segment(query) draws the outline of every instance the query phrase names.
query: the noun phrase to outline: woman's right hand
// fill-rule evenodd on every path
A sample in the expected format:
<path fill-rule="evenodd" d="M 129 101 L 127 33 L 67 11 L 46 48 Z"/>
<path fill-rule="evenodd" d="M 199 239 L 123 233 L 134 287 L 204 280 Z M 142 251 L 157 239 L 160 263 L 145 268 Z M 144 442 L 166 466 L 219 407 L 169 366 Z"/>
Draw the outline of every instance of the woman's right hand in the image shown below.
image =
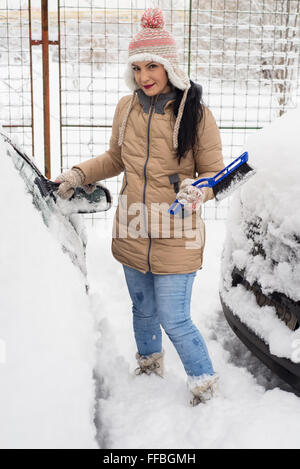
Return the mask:
<path fill-rule="evenodd" d="M 58 187 L 57 195 L 63 199 L 69 199 L 74 193 L 75 188 L 83 185 L 85 178 L 84 172 L 78 168 L 74 168 L 70 170 L 61 174 L 56 178 L 55 182 L 60 184 L 59 189 Z"/>

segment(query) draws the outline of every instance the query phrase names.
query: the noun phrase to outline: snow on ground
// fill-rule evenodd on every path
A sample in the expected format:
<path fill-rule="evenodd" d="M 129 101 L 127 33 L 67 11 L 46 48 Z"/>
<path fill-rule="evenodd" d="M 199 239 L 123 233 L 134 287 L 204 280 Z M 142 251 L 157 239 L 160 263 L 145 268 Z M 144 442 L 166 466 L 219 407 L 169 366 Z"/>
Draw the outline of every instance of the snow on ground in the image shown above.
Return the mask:
<path fill-rule="evenodd" d="M 1 396 L 0 405 L 0 447 L 5 449 L 16 448 L 97 448 L 93 421 L 94 403 L 94 391 L 93 368 L 95 357 L 95 337 L 94 321 L 90 311 L 83 277 L 67 255 L 63 253 L 59 244 L 43 223 L 41 214 L 33 207 L 31 195 L 25 193 L 25 186 L 6 154 L 2 145 L 0 153 L 0 163 L 2 178 L 0 188 L 0 206 L 1 220 L 0 243 L 0 381 Z"/>
<path fill-rule="evenodd" d="M 229 328 L 223 315 L 218 295 L 220 268 L 220 258 L 225 237 L 225 223 L 220 221 L 206 221 L 207 241 L 203 270 L 198 272 L 195 282 L 192 300 L 192 317 L 206 340 L 216 370 L 220 375 L 220 395 L 208 403 L 194 408 L 190 407 L 184 369 L 174 348 L 165 334 L 163 345 L 166 351 L 166 378 L 162 379 L 156 376 L 134 376 L 134 370 L 137 365 L 134 357 L 136 351 L 131 322 L 131 305 L 121 264 L 114 260 L 110 251 L 111 229 L 108 222 L 100 223 L 88 230 L 89 237 L 87 257 L 91 296 L 91 306 L 97 319 L 101 336 L 97 346 L 97 371 L 100 378 L 98 393 L 98 439 L 102 448 L 191 448 L 299 448 L 300 414 L 300 399 L 292 393 L 288 392 L 289 388 L 256 359 L 241 343 Z"/>

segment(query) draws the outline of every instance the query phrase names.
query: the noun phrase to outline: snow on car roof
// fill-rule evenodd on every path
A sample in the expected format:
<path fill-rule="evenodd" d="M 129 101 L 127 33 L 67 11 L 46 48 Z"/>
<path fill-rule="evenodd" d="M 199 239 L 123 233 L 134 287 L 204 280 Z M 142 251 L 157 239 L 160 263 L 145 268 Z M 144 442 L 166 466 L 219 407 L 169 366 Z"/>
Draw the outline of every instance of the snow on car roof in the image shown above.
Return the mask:
<path fill-rule="evenodd" d="M 241 189 L 242 200 L 249 211 L 258 215 L 265 219 L 272 219 L 275 226 L 280 227 L 282 235 L 289 235 L 293 233 L 300 235 L 300 179 L 300 160 L 299 156 L 300 142 L 300 108 L 288 112 L 249 138 L 245 148 L 249 153 L 249 163 L 257 169 L 257 174 L 246 184 Z"/>

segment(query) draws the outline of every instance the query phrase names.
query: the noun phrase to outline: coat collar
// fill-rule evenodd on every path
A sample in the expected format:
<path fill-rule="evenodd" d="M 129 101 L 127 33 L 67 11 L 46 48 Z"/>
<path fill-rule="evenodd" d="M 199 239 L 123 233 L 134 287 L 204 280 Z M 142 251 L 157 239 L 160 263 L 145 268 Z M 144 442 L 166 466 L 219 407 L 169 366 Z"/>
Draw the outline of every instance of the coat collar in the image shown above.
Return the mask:
<path fill-rule="evenodd" d="M 167 103 L 172 100 L 175 100 L 176 96 L 176 92 L 175 90 L 168 93 L 160 94 L 155 96 L 155 112 L 159 114 L 165 114 L 164 109 Z M 151 96 L 147 96 L 143 91 L 142 89 L 138 89 L 137 92 L 140 104 L 142 105 L 144 112 L 148 114 L 151 104 L 153 98 Z"/>

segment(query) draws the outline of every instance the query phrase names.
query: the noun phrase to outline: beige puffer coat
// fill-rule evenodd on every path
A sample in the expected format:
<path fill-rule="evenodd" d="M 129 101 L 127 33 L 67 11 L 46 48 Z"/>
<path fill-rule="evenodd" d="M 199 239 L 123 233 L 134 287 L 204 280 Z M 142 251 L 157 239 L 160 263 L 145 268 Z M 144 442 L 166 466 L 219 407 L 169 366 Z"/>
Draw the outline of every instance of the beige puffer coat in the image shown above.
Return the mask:
<path fill-rule="evenodd" d="M 113 123 L 109 149 L 104 154 L 86 161 L 76 166 L 84 172 L 86 184 L 112 177 L 124 172 L 124 176 L 115 218 L 112 246 L 113 255 L 121 263 L 145 273 L 149 271 L 155 274 L 189 273 L 201 269 L 205 239 L 205 226 L 201 216 L 201 210 L 191 214 L 185 209 L 174 216 L 168 214 L 168 209 L 175 199 L 178 186 L 186 178 L 212 177 L 224 168 L 222 155 L 220 134 L 213 115 L 207 107 L 204 108 L 204 117 L 199 125 L 199 146 L 195 152 L 189 151 L 186 157 L 182 159 L 179 166 L 172 144 L 172 137 L 175 119 L 172 109 L 174 98 L 174 92 L 151 97 L 146 96 L 142 90 L 138 90 L 128 119 L 122 147 L 118 145 L 119 132 L 132 95 L 122 97 L 116 108 Z M 205 201 L 214 198 L 212 189 L 205 189 Z"/>

